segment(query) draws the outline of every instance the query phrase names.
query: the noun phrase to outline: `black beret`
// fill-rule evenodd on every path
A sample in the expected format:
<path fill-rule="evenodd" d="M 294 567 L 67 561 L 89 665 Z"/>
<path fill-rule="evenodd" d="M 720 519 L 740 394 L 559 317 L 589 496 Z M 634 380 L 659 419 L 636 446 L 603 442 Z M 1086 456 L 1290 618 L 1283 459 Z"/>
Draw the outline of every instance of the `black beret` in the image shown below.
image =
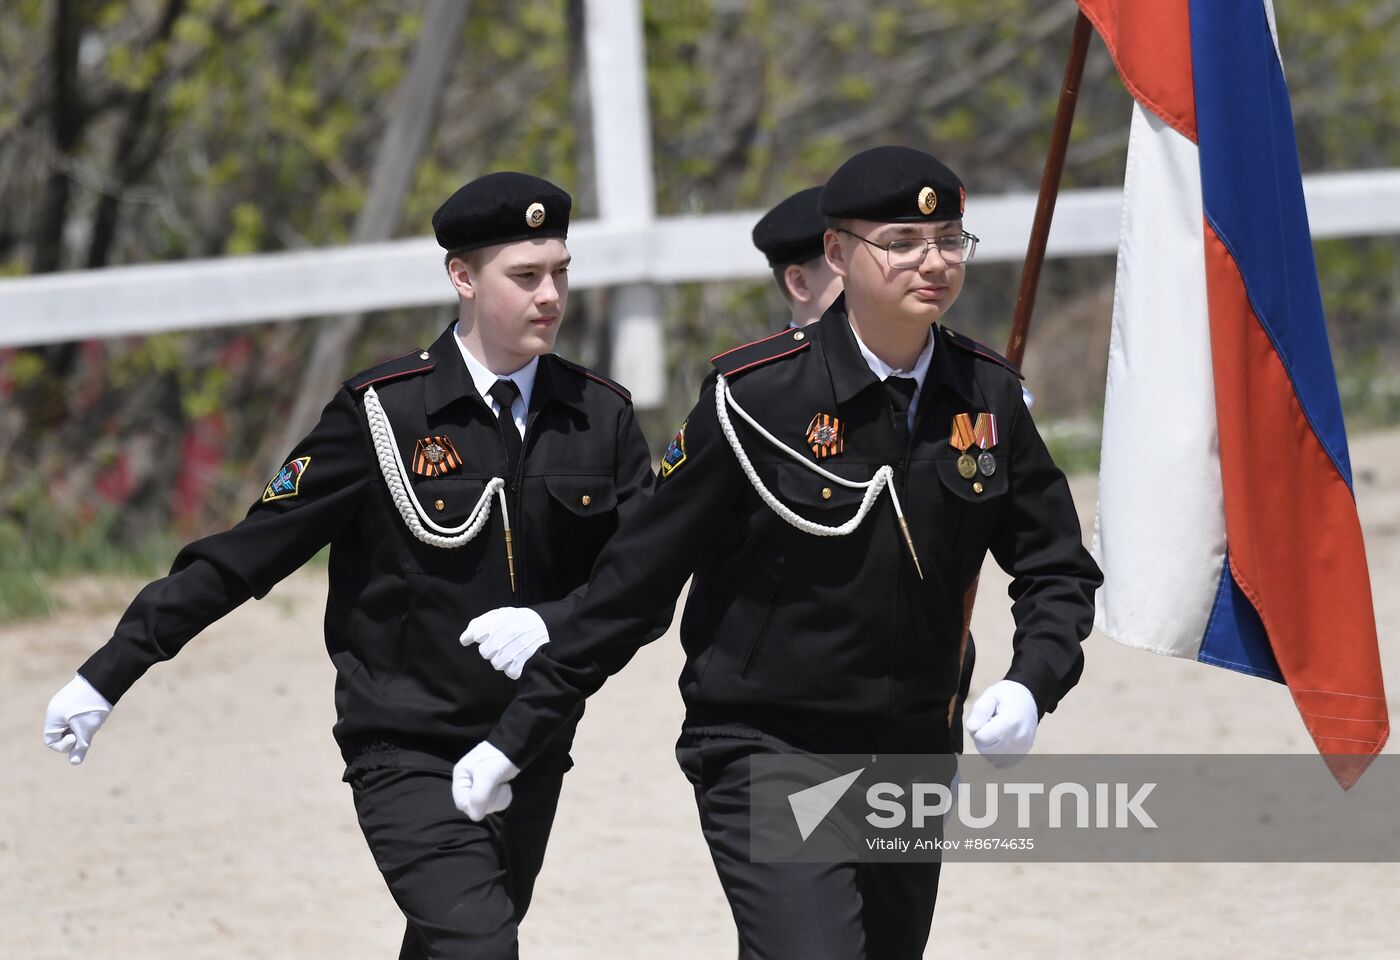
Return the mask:
<path fill-rule="evenodd" d="M 544 179 L 516 172 L 497 172 L 480 177 L 459 188 L 433 215 L 432 222 L 437 241 L 447 251 L 463 251 L 522 240 L 546 237 L 566 238 L 572 201 L 567 192 Z"/>
<path fill-rule="evenodd" d="M 827 223 L 818 207 L 822 187 L 812 187 L 792 195 L 774 207 L 759 220 L 752 232 L 753 243 L 767 258 L 769 266 L 774 268 L 806 262 L 824 253 L 823 238 Z"/>
<path fill-rule="evenodd" d="M 899 146 L 881 146 L 864 151 L 847 160 L 829 179 L 821 194 L 820 211 L 828 218 L 851 218 L 882 222 L 928 222 L 961 219 L 966 197 L 961 181 L 950 169 L 930 154 L 911 148 Z"/>

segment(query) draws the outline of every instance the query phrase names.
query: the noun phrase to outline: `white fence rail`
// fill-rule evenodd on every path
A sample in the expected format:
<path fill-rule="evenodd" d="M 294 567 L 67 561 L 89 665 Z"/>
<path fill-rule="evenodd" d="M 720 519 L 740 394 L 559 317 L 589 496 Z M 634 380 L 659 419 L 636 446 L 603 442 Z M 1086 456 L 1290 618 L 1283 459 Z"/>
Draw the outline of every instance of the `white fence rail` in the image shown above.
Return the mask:
<path fill-rule="evenodd" d="M 0 281 L 0 347 L 154 333 L 371 310 L 452 303 L 452 292 L 441 267 L 441 254 L 431 237 L 392 242 L 293 252 L 79 271 Z M 661 219 L 641 227 L 580 221 L 572 226 L 569 242 L 574 258 L 570 282 L 575 289 L 762 277 L 768 273 L 763 258 L 751 245 L 749 232 L 760 210 L 727 214 Z M 1400 169 L 1314 175 L 1304 179 L 1314 238 L 1400 233 Z M 1120 190 L 1067 191 L 1059 199 L 1047 255 L 1063 257 L 1113 253 L 1117 246 Z M 968 226 L 982 237 L 977 262 L 1018 260 L 1023 257 L 1036 199 L 1028 193 L 969 200 Z"/>

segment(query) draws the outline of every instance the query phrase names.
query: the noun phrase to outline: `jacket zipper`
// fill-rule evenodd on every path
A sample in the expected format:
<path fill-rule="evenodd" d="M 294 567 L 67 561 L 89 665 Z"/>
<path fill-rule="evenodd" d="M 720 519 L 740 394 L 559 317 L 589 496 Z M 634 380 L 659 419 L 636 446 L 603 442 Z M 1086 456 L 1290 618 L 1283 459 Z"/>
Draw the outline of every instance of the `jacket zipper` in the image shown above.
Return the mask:
<path fill-rule="evenodd" d="M 776 606 L 776 598 L 779 591 L 779 586 L 775 584 L 768 597 L 763 617 L 751 643 L 747 656 L 741 671 L 741 678 L 748 678 Z"/>
<path fill-rule="evenodd" d="M 526 449 L 538 412 L 531 413 L 527 411 L 526 426 L 522 439 L 520 457 L 512 483 L 508 483 L 507 500 L 513 517 L 523 519 L 520 508 L 521 500 L 521 486 Z M 521 545 L 524 539 L 517 535 L 517 530 L 512 529 L 512 553 L 515 571 L 515 595 L 520 595 L 524 583 Z M 485 409 L 494 422 L 503 454 L 508 450 L 503 432 L 504 427 L 500 419 L 492 410 L 491 406 L 483 397 L 475 398 Z M 508 454 L 505 460 L 509 469 Z M 514 429 L 513 417 L 510 429 Z M 506 518 L 502 518 L 503 526 Z"/>
<path fill-rule="evenodd" d="M 512 488 L 512 515 L 523 521 L 524 516 L 521 508 L 524 464 L 529 441 L 532 435 L 534 425 L 538 417 L 538 411 L 533 412 L 527 411 L 525 428 L 522 438 L 520 455 Z M 521 592 L 525 582 L 521 547 L 524 538 L 513 534 L 513 543 L 516 574 L 516 591 L 517 597 Z"/>

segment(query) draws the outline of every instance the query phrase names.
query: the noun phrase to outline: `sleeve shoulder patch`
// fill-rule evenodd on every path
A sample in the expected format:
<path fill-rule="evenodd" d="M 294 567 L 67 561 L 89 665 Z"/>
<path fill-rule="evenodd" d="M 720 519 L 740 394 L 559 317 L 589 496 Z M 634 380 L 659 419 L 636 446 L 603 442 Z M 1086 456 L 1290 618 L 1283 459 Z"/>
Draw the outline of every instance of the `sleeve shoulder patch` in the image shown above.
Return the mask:
<path fill-rule="evenodd" d="M 261 498 L 262 503 L 297 497 L 301 480 L 311 462 L 311 456 L 303 456 L 287 462 L 267 485 Z"/>
<path fill-rule="evenodd" d="M 1019 379 L 1024 380 L 1024 376 L 1016 365 L 1000 354 L 976 340 L 944 327 L 943 332 L 948 343 L 981 359 L 995 363 L 1007 369 Z"/>
<path fill-rule="evenodd" d="M 683 422 L 662 456 L 660 464 L 660 478 L 664 479 L 668 477 L 687 460 L 685 444 L 685 433 L 688 422 Z"/>
<path fill-rule="evenodd" d="M 372 385 L 416 374 L 428 372 L 435 368 L 436 361 L 431 358 L 426 350 L 415 350 L 398 357 L 386 360 L 346 380 L 343 384 L 353 393 L 357 393 Z"/>
<path fill-rule="evenodd" d="M 718 373 L 729 377 L 805 351 L 810 347 L 811 341 L 802 330 L 786 329 L 778 333 L 724 352 L 710 359 Z"/>
<path fill-rule="evenodd" d="M 616 393 L 628 403 L 632 403 L 632 397 L 629 391 L 620 384 L 577 363 L 562 357 L 554 355 L 564 366 L 585 379 L 601 385 Z"/>

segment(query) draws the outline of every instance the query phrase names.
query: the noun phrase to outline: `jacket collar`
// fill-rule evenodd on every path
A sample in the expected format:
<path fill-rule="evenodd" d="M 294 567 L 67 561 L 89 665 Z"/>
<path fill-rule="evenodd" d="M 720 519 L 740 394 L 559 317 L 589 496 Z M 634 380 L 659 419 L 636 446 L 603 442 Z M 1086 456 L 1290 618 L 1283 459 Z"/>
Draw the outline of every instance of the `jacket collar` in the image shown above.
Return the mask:
<path fill-rule="evenodd" d="M 843 293 L 833 303 L 816 326 L 826 358 L 837 403 L 845 403 L 865 389 L 879 381 L 862 355 L 849 321 Z M 971 365 L 964 360 L 965 352 L 950 343 L 942 327 L 935 327 L 934 334 L 938 341 L 933 350 L 928 373 L 923 384 L 922 395 L 926 397 L 940 387 L 947 387 L 969 402 L 976 402 Z"/>
<path fill-rule="evenodd" d="M 847 315 L 843 292 L 829 307 L 818 324 L 813 325 L 819 335 L 837 403 L 843 405 L 862 391 L 879 382 L 861 353 Z"/>
<path fill-rule="evenodd" d="M 426 378 L 424 400 L 426 413 L 431 416 L 459 399 L 472 398 L 482 402 L 457 345 L 454 320 L 429 349 L 430 357 L 436 361 L 434 369 Z M 565 363 L 551 353 L 540 357 L 527 416 L 542 409 L 551 401 L 556 401 L 582 411 L 584 407 L 581 379 L 565 368 Z"/>
<path fill-rule="evenodd" d="M 944 386 L 952 390 L 969 403 L 976 404 L 976 394 L 973 378 L 973 368 L 965 352 L 955 347 L 948 338 L 944 330 L 941 326 L 936 329 L 935 335 L 939 341 L 933 352 L 926 387 Z"/>

